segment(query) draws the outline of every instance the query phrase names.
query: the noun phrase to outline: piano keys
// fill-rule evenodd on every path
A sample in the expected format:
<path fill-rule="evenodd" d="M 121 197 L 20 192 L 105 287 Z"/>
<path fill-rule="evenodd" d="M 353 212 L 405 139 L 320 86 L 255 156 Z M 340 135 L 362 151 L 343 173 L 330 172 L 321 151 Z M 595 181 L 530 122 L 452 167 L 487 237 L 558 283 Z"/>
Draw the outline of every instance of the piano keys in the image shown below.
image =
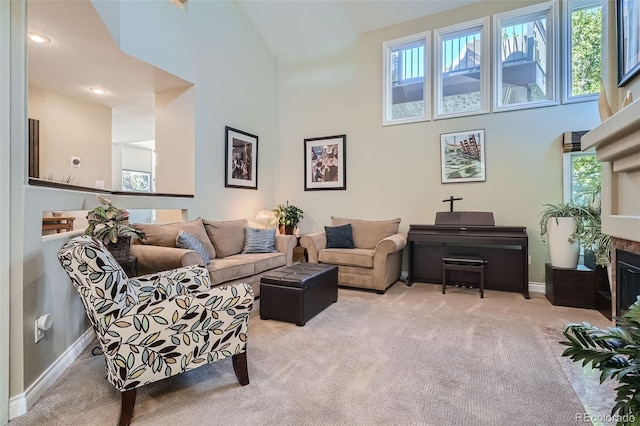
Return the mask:
<path fill-rule="evenodd" d="M 525 298 L 529 299 L 528 282 L 528 239 L 526 227 L 514 226 L 493 226 L 493 215 L 489 212 L 447 212 L 438 214 L 435 225 L 411 225 L 408 233 L 409 253 L 409 265 L 408 286 L 416 282 L 442 284 L 442 258 L 449 256 L 480 256 L 488 262 L 485 268 L 485 289 L 517 292 L 521 292 Z M 451 283 L 460 282 L 479 285 L 477 274 L 461 271 L 454 271 L 449 273 L 446 281 Z"/>

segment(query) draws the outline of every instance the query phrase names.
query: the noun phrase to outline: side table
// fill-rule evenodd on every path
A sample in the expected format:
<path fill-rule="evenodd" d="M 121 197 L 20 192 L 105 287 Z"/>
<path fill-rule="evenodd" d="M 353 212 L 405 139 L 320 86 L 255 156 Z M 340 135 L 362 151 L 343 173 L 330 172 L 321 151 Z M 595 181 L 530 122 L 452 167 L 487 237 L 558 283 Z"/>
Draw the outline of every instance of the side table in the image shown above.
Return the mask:
<path fill-rule="evenodd" d="M 300 245 L 300 241 L 301 235 L 300 236 L 296 236 L 297 240 L 297 244 L 295 248 L 294 246 L 293 253 L 293 259 L 292 259 L 294 263 L 300 262 L 301 263 L 307 263 L 308 261 L 308 254 L 306 248 L 305 248 Z"/>

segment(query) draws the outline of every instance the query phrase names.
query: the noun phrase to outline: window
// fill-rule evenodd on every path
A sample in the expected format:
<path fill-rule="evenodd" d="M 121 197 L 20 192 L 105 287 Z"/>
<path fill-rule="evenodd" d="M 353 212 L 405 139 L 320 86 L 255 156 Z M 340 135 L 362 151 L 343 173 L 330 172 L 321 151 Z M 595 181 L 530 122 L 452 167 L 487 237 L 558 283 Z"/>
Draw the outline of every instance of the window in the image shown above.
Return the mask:
<path fill-rule="evenodd" d="M 427 48 L 430 42 L 429 32 L 383 43 L 384 73 L 383 104 L 383 125 L 408 123 L 427 120 L 429 116 L 429 105 L 426 100 L 430 99 L 428 88 Z"/>
<path fill-rule="evenodd" d="M 436 118 L 453 117 L 488 112 L 489 62 L 489 45 L 485 30 L 488 26 L 488 18 L 483 19 L 437 30 L 435 34 L 436 52 Z"/>
<path fill-rule="evenodd" d="M 579 204 L 588 205 L 592 200 L 593 195 L 599 193 L 601 169 L 601 164 L 597 159 L 594 151 L 587 151 L 585 152 L 575 152 L 565 153 L 563 159 L 564 165 L 563 169 L 564 193 L 564 201 L 567 202 L 573 201 Z"/>
<path fill-rule="evenodd" d="M 603 6 L 601 0 L 569 0 L 565 2 L 564 25 L 565 32 L 564 43 L 564 101 L 568 102 L 597 99 L 599 91 L 599 82 L 598 78 L 601 73 L 602 57 L 602 22 Z"/>
<path fill-rule="evenodd" d="M 557 72 L 558 66 L 557 27 L 557 2 L 548 2 L 494 16 L 495 81 L 494 88 L 494 102 L 496 111 L 550 105 L 557 103 Z"/>

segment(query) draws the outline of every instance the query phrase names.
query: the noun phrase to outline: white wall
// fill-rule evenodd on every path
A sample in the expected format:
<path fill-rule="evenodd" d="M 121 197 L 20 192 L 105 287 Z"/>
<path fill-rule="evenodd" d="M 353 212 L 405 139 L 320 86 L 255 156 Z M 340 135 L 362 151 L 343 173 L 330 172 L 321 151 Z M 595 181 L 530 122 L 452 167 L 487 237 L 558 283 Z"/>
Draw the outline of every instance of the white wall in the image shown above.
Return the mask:
<path fill-rule="evenodd" d="M 410 224 L 433 224 L 436 211 L 448 211 L 448 205 L 441 202 L 451 195 L 464 198 L 455 205 L 456 210 L 494 211 L 497 226 L 527 226 L 531 258 L 530 281 L 544 283 L 544 263 L 549 261 L 547 249 L 539 239 L 538 216 L 543 204 L 562 201 L 562 149 L 560 137 L 564 131 L 592 129 L 599 121 L 595 102 L 582 103 L 383 127 L 381 123 L 382 111 L 382 42 L 490 15 L 514 8 L 514 2 L 485 1 L 452 12 L 419 19 L 368 33 L 333 56 L 306 61 L 280 57 L 278 72 L 279 101 L 280 157 L 276 170 L 277 202 L 289 201 L 304 210 L 305 216 L 301 224 L 301 233 L 323 230 L 332 215 L 365 219 L 386 219 L 402 217 L 401 230 L 406 232 Z M 343 134 L 347 134 L 347 191 L 303 191 L 303 138 Z M 440 133 L 484 128 L 486 141 L 486 182 L 442 184 L 440 174 Z"/>
<path fill-rule="evenodd" d="M 74 177 L 72 184 L 94 188 L 95 180 L 105 181 L 105 189 L 111 189 L 111 109 L 105 106 L 80 100 L 51 91 L 35 87 L 29 87 L 29 118 L 40 120 L 40 178 L 44 179 L 51 174 L 56 181 L 68 176 Z M 71 156 L 80 158 L 80 167 L 71 167 Z"/>

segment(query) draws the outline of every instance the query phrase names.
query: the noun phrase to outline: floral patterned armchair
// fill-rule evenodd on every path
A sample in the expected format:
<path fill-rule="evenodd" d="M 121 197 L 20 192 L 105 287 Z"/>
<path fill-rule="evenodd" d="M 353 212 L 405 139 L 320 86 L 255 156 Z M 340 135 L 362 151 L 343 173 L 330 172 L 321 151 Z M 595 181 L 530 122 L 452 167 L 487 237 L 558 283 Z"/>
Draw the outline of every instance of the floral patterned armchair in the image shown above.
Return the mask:
<path fill-rule="evenodd" d="M 69 240 L 59 251 L 58 258 L 81 297 L 87 314 L 98 337 L 106 361 L 107 379 L 122 393 L 119 425 L 128 425 L 132 417 L 137 387 L 176 375 L 227 357 L 232 357 L 234 371 L 241 385 L 249 384 L 246 354 L 248 322 L 254 299 L 253 292 L 247 283 L 210 288 L 208 269 L 198 266 L 191 266 L 130 279 L 101 242 L 84 235 Z"/>

